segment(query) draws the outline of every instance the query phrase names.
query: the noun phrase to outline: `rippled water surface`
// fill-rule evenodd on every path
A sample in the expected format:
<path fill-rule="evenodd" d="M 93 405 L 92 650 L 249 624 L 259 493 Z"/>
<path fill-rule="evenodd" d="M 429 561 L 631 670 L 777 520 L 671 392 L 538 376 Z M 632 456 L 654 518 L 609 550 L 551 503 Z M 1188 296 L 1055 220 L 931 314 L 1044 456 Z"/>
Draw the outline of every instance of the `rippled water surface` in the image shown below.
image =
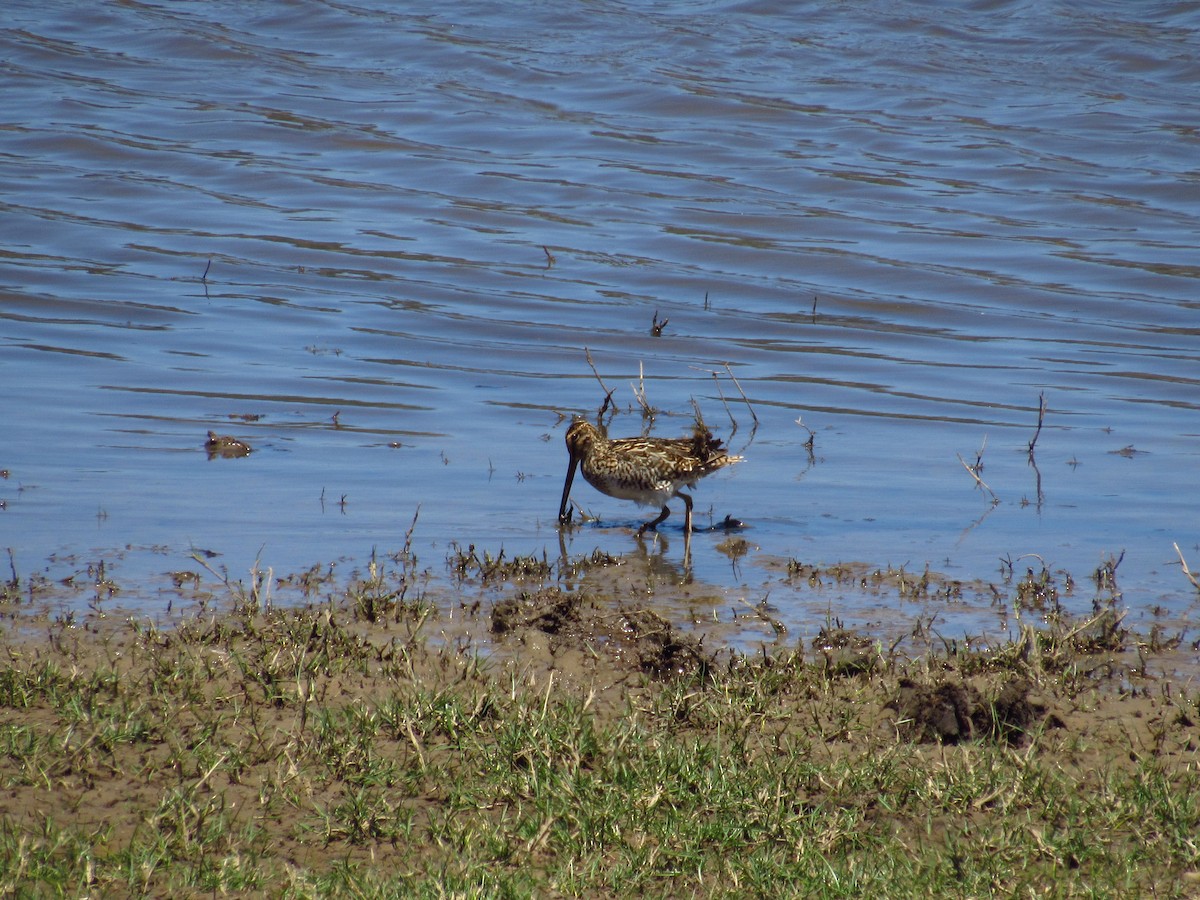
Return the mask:
<path fill-rule="evenodd" d="M 764 599 L 795 635 L 816 629 L 830 612 L 855 625 L 908 616 L 904 601 L 833 585 L 815 592 L 780 576 L 787 560 L 931 570 L 994 586 L 940 611 L 966 633 L 999 627 L 987 596 L 1013 599 L 1000 559 L 1075 576 L 1069 604 L 1090 610 L 1096 566 L 1118 560 L 1119 603 L 1142 625 L 1163 613 L 1186 622 L 1197 606 L 1173 544 L 1200 570 L 1200 104 L 1200 13 L 1184 3 L 724 3 L 452 4 L 434 14 L 391 3 L 9 3 L 0 43 L 0 376 L 2 403 L 0 545 L 12 548 L 17 574 L 66 578 L 104 560 L 133 612 L 160 615 L 165 572 L 191 568 L 194 547 L 240 578 L 257 558 L 278 574 L 332 562 L 347 571 L 400 546 L 418 508 L 412 547 L 436 580 L 456 545 L 496 555 L 609 552 L 707 587 L 710 610 Z M 677 435 L 688 429 L 694 401 L 745 462 L 696 489 L 698 522 L 742 519 L 749 552 L 739 556 L 724 532 L 697 533 L 684 568 L 680 509 L 642 549 L 628 528 L 651 514 L 577 483 L 573 496 L 597 521 L 559 534 L 555 521 L 565 468 L 564 416 L 597 410 L 604 395 L 597 373 L 620 406 L 611 433 Z M 250 457 L 206 459 L 208 429 L 250 442 Z M 1030 460 L 1041 395 L 1048 408 Z M 996 503 L 963 466 L 975 462 Z M 642 417 L 634 387 L 659 414 Z"/>

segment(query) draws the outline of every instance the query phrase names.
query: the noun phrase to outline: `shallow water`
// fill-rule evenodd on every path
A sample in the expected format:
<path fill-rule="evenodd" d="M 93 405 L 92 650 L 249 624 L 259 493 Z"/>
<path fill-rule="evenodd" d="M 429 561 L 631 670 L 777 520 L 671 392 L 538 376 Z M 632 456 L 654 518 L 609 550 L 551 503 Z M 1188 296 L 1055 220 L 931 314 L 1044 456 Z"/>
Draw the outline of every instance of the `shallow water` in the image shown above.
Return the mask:
<path fill-rule="evenodd" d="M 1134 623 L 1193 616 L 1197 593 L 1184 578 L 1172 543 L 1200 570 L 1196 501 L 1200 467 L 1200 199 L 1199 14 L 1186 4 L 975 3 L 952 11 L 931 4 L 601 3 L 583 6 L 470 4 L 419 16 L 393 4 L 15 4 L 0 42 L 6 111 L 0 134 L 0 379 L 4 394 L 0 534 L 20 574 L 64 578 L 104 559 L 135 615 L 162 616 L 160 585 L 200 547 L 239 579 L 257 559 L 278 574 L 332 561 L 347 571 L 400 546 L 418 508 L 413 548 L 436 580 L 455 545 L 511 554 L 560 554 L 555 518 L 565 467 L 564 416 L 595 410 L 604 396 L 584 349 L 620 405 L 613 434 L 643 431 L 632 385 L 643 383 L 657 435 L 686 431 L 693 399 L 746 462 L 710 478 L 695 493 L 700 523 L 739 517 L 751 551 L 735 560 L 716 550 L 725 533 L 696 535 L 690 577 L 727 603 L 768 601 L 794 634 L 820 627 L 813 599 L 779 579 L 779 560 L 933 569 L 962 581 L 1002 584 L 1002 559 L 1075 575 L 1071 605 L 1090 610 L 1095 567 L 1118 558 L 1119 601 Z M 601 520 L 563 535 L 566 553 L 640 554 L 628 527 L 651 515 L 576 482 L 575 499 Z M 846 588 L 824 593 L 815 605 L 853 625 L 907 615 L 902 603 Z M 249 458 L 207 460 L 202 444 L 209 428 L 253 444 Z M 678 513 L 651 549 L 686 578 Z M 980 600 L 953 627 L 965 633 L 997 627 L 995 609 Z M 989 496 L 963 469 L 981 450 Z M 1041 394 L 1049 406 L 1029 464 Z"/>

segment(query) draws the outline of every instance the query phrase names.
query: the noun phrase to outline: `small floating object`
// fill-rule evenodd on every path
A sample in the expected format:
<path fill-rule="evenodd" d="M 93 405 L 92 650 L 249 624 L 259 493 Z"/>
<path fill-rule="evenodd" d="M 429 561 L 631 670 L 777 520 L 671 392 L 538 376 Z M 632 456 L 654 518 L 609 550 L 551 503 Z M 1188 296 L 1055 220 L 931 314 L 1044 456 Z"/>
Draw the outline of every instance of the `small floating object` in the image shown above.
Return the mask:
<path fill-rule="evenodd" d="M 694 486 L 702 478 L 720 469 L 741 461 L 742 456 L 729 456 L 721 443 L 698 421 L 691 437 L 670 439 L 634 437 L 610 440 L 598 429 L 582 418 L 576 418 L 566 433 L 569 465 L 560 505 L 559 522 L 565 524 L 570 521 L 568 506 L 571 487 L 577 465 L 588 483 L 604 494 L 649 506 L 661 506 L 661 512 L 655 519 L 640 526 L 638 534 L 653 530 L 670 515 L 667 502 L 676 497 L 683 499 L 685 507 L 685 535 L 692 532 L 692 498 L 680 489 Z"/>
<path fill-rule="evenodd" d="M 204 446 L 210 460 L 216 457 L 229 458 L 237 458 L 249 455 L 252 451 L 252 446 L 234 437 L 226 435 L 218 435 L 210 430 L 207 434 L 207 439 Z"/>
<path fill-rule="evenodd" d="M 1141 455 L 1147 452 L 1136 449 L 1134 445 L 1130 444 L 1118 450 L 1107 451 L 1112 455 L 1118 455 L 1127 458 L 1132 458 L 1138 455 Z"/>

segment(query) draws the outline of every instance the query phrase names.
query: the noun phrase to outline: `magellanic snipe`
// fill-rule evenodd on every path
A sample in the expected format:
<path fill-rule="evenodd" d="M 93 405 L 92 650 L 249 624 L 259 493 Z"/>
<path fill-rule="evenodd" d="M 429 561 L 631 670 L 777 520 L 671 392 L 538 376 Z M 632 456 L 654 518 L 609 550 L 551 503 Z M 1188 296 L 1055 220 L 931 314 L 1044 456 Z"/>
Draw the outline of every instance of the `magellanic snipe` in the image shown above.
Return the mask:
<path fill-rule="evenodd" d="M 692 532 L 692 498 L 680 489 L 693 486 L 704 476 L 742 460 L 742 456 L 729 456 L 721 444 L 702 423 L 698 422 L 691 436 L 676 439 L 634 437 L 611 440 L 585 419 L 576 417 L 566 434 L 566 443 L 569 454 L 569 465 L 560 505 L 559 522 L 569 522 L 568 503 L 575 470 L 579 467 L 588 483 L 601 492 L 615 498 L 631 500 L 643 505 L 661 506 L 661 514 L 638 529 L 638 534 L 654 529 L 671 514 L 667 504 L 676 495 L 684 500 L 685 508 L 685 535 Z"/>

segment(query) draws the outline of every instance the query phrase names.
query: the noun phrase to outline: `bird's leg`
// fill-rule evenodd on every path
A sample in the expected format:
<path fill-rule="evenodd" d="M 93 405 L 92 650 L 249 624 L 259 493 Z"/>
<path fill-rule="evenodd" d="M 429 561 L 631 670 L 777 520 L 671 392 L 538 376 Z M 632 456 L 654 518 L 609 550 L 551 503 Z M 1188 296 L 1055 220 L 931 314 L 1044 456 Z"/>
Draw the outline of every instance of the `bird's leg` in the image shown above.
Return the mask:
<path fill-rule="evenodd" d="M 646 530 L 656 530 L 657 526 L 662 522 L 670 515 L 670 511 L 667 505 L 664 505 L 659 516 L 653 520 L 642 525 L 638 530 L 637 535 L 642 536 Z"/>
<path fill-rule="evenodd" d="M 690 535 L 692 532 L 692 514 L 693 502 L 691 496 L 678 491 L 677 495 L 683 499 L 685 504 L 685 526 L 684 524 L 685 535 Z"/>

